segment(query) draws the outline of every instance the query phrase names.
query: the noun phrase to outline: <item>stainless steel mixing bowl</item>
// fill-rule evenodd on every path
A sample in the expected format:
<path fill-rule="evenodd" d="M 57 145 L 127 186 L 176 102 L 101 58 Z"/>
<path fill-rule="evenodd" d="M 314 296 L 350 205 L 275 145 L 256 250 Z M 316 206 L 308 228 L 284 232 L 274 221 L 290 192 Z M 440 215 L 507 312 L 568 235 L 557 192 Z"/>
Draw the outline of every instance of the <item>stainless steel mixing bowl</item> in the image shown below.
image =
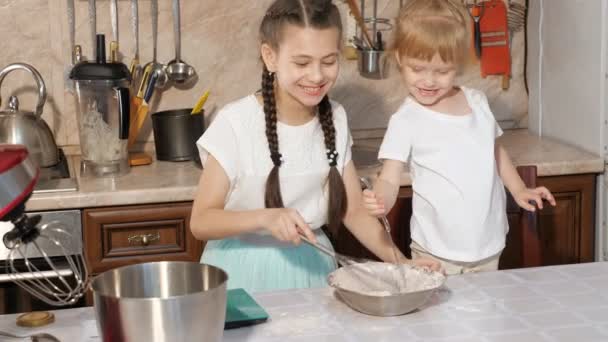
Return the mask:
<path fill-rule="evenodd" d="M 354 310 L 370 315 L 379 316 L 396 316 L 406 314 L 423 307 L 433 293 L 445 283 L 445 276 L 440 273 L 426 269 L 422 269 L 406 265 L 401 265 L 408 268 L 407 276 L 423 277 L 419 279 L 404 279 L 408 282 L 427 283 L 427 286 L 422 286 L 418 289 L 411 290 L 406 287 L 403 291 L 396 293 L 389 276 L 372 272 L 361 272 L 360 267 L 380 265 L 385 267 L 386 263 L 375 263 L 345 266 L 331 273 L 328 277 L 328 284 L 334 288 L 338 297 L 346 304 Z M 383 288 L 377 284 L 385 284 L 386 291 L 364 291 L 354 290 L 352 285 L 346 285 L 346 280 L 352 284 L 352 282 L 360 282 L 357 288 L 365 285 L 368 289 Z"/>
<path fill-rule="evenodd" d="M 122 267 L 102 273 L 92 281 L 95 311 L 99 330 L 103 341 L 144 341 L 149 342 L 172 341 L 207 341 L 218 342 L 222 340 L 226 309 L 226 292 L 227 274 L 219 268 L 194 262 L 164 262 L 145 263 Z"/>

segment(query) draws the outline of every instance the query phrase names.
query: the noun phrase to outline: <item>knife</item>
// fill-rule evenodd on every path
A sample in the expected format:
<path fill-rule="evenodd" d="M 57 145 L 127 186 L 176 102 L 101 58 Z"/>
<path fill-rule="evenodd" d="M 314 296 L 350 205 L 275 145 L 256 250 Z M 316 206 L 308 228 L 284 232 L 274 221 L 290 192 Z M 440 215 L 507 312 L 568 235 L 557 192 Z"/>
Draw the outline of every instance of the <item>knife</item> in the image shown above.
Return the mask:
<path fill-rule="evenodd" d="M 154 91 L 155 84 L 158 78 L 158 73 L 154 72 L 149 76 L 149 81 L 146 85 L 145 91 L 144 95 L 143 100 L 137 109 L 136 115 L 133 122 L 132 130 L 129 135 L 129 141 L 128 146 L 132 146 L 135 142 L 141 128 L 148 114 L 149 108 L 148 104 Z M 140 86 L 140 91 L 142 88 Z"/>
<path fill-rule="evenodd" d="M 152 65 L 148 64 L 144 70 L 136 95 L 132 99 L 130 110 L 130 129 L 129 134 L 128 147 L 131 147 L 134 143 L 136 139 L 137 134 L 139 133 L 139 129 L 136 130 L 136 122 L 138 118 L 139 108 L 143 105 L 144 99 L 144 93 L 147 89 L 146 87 L 148 83 L 152 69 Z"/>

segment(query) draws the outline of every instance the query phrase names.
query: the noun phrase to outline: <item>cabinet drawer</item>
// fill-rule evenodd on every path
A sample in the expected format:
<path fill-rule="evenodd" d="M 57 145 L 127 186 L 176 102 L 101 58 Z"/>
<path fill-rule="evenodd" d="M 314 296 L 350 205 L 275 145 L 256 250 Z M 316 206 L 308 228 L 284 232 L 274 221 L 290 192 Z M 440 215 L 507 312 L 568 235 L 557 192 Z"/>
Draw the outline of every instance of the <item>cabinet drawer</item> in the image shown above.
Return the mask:
<path fill-rule="evenodd" d="M 202 251 L 202 243 L 194 238 L 190 231 L 189 224 L 191 209 L 191 203 L 162 204 L 91 209 L 84 210 L 83 220 L 84 226 L 83 232 L 85 245 L 85 254 L 92 273 L 98 273 L 113 268 L 136 263 L 168 260 L 177 261 L 198 261 Z"/>
<path fill-rule="evenodd" d="M 179 219 L 169 220 L 112 224 L 106 224 L 102 226 L 103 250 L 103 258 L 121 257 L 137 255 L 151 255 L 161 253 L 178 253 L 186 250 L 185 239 L 186 241 L 184 222 Z"/>

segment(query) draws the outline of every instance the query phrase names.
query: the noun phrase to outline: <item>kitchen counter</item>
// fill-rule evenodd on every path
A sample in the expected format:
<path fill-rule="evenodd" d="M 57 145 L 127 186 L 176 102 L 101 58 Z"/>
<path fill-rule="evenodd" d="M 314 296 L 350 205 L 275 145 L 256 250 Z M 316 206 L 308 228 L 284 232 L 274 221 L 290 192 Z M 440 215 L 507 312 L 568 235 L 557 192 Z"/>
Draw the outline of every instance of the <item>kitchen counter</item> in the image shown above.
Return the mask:
<path fill-rule="evenodd" d="M 380 341 L 400 341 L 417 342 L 433 340 L 451 342 L 461 341 L 474 342 L 487 342 L 518 341 L 523 342 L 608 341 L 608 295 L 605 290 L 608 285 L 608 263 L 603 262 L 470 274 L 450 277 L 444 288 L 437 292 L 422 310 L 398 317 L 380 317 L 368 316 L 354 311 L 335 298 L 331 288 L 294 290 L 254 294 L 254 298 L 266 309 L 270 316 L 269 322 L 250 327 L 225 331 L 223 340 L 228 342 L 255 341 L 259 342 L 298 341 L 328 341 L 337 342 Z M 40 332 L 52 333 L 63 341 L 99 341 L 93 309 L 89 307 L 55 311 L 56 321 L 51 326 L 29 329 L 17 327 L 15 323 L 16 314 L 0 316 L 0 330 L 21 334 Z"/>
<path fill-rule="evenodd" d="M 78 178 L 78 191 L 74 192 L 35 194 L 27 203 L 27 211 L 93 207 L 170 202 L 191 201 L 194 197 L 201 170 L 192 162 L 162 162 L 156 161 L 150 165 L 133 167 L 128 175 L 115 178 Z M 526 129 L 506 131 L 500 140 L 509 152 L 516 165 L 537 165 L 539 176 L 547 176 L 590 173 L 604 173 L 604 162 L 602 158 L 573 147 L 562 144 L 552 140 L 533 136 Z M 377 148 L 382 139 L 362 139 L 356 141 L 356 146 L 371 148 Z M 379 167 L 358 168 L 360 176 L 374 176 L 379 172 Z M 401 185 L 406 186 L 411 185 L 410 173 L 406 171 L 402 175 Z M 72 156 L 72 165 L 78 165 L 78 157 Z"/>
<path fill-rule="evenodd" d="M 604 173 L 604 161 L 601 157 L 572 146 L 561 143 L 549 138 L 543 138 L 530 134 L 527 129 L 519 129 L 515 130 L 505 130 L 503 135 L 498 140 L 507 150 L 515 166 L 526 165 L 537 165 L 537 176 L 554 176 L 593 173 Z M 380 147 L 381 139 L 366 139 L 357 141 L 355 145 L 368 148 Z M 402 174 L 401 181 L 401 186 L 410 186 L 412 181 L 408 170 Z M 359 171 L 365 175 L 373 177 L 378 172 L 379 168 Z"/>

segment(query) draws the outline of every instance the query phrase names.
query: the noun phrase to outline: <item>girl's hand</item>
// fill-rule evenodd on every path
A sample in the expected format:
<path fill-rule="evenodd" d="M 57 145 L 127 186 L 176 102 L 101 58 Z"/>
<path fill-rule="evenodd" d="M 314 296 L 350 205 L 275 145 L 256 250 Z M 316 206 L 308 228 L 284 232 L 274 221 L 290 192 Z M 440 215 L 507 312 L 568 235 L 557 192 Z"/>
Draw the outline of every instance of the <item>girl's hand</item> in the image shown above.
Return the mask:
<path fill-rule="evenodd" d="M 441 263 L 437 260 L 425 257 L 421 257 L 413 260 L 408 260 L 408 263 L 414 266 L 423 267 L 425 267 L 437 272 L 443 272 L 441 265 Z"/>
<path fill-rule="evenodd" d="M 297 210 L 288 208 L 274 208 L 266 210 L 266 214 L 261 225 L 264 227 L 278 240 L 286 242 L 291 242 L 297 246 L 301 241 L 300 234 L 301 233 L 313 242 L 316 242 L 316 238 L 309 225 L 306 223 Z"/>
<path fill-rule="evenodd" d="M 524 209 L 532 212 L 536 210 L 536 205 L 539 209 L 543 209 L 543 200 L 547 200 L 552 206 L 556 206 L 556 202 L 551 192 L 547 188 L 543 187 L 538 187 L 533 189 L 529 188 L 526 188 L 512 195 L 519 206 Z"/>
<path fill-rule="evenodd" d="M 376 216 L 381 216 L 385 215 L 386 211 L 385 207 L 384 202 L 381 197 L 377 196 L 374 192 L 368 189 L 363 190 L 362 203 L 363 206 L 371 215 Z"/>

